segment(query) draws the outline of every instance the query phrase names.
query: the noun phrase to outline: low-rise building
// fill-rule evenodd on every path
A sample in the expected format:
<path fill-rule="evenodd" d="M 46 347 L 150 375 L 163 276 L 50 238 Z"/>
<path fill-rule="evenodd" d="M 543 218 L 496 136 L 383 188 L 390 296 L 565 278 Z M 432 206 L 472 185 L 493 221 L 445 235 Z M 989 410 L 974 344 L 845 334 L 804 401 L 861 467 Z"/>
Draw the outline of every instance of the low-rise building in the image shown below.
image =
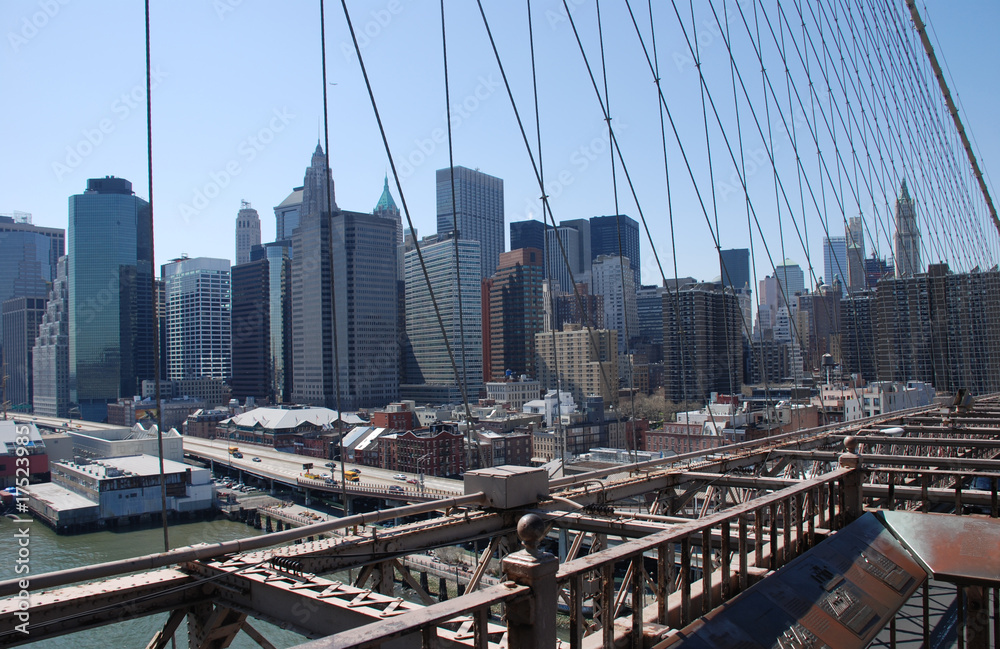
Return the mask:
<path fill-rule="evenodd" d="M 530 379 L 524 375 L 518 377 L 511 376 L 504 381 L 489 382 L 485 383 L 487 398 L 509 409 L 519 411 L 526 402 L 539 399 L 541 395 L 541 385 L 539 381 Z"/>
<path fill-rule="evenodd" d="M 155 398 L 142 400 L 134 399 L 122 399 L 113 404 L 108 404 L 108 424 L 131 427 L 139 421 L 145 425 L 157 424 L 157 404 Z M 173 399 L 161 399 L 160 408 L 163 428 L 167 430 L 182 427 L 187 417 L 195 411 L 203 409 L 206 405 L 206 401 L 185 397 Z"/>
<path fill-rule="evenodd" d="M 132 427 L 93 426 L 84 431 L 67 431 L 73 439 L 75 454 L 85 458 L 102 458 L 146 454 L 158 456 L 158 444 L 157 427 L 144 428 L 140 423 Z M 183 461 L 183 441 L 178 431 L 172 429 L 162 434 L 163 454 L 165 459 L 179 462 Z"/>
<path fill-rule="evenodd" d="M 461 433 L 443 429 L 420 429 L 399 433 L 391 433 L 379 437 L 380 455 L 382 468 L 400 472 L 419 473 L 442 477 L 456 476 L 464 473 L 466 466 L 465 438 Z"/>
<path fill-rule="evenodd" d="M 187 417 L 183 425 L 183 434 L 199 438 L 212 439 L 217 436 L 217 429 L 218 423 L 230 417 L 229 411 L 220 409 L 199 409 Z"/>
<path fill-rule="evenodd" d="M 531 466 L 532 454 L 532 435 L 528 432 L 522 432 L 502 434 L 487 430 L 477 430 L 475 434 L 476 450 L 473 457 L 479 468 L 487 468 L 505 465 Z"/>
<path fill-rule="evenodd" d="M 367 423 L 356 415 L 346 413 L 341 416 L 334 410 L 320 407 L 295 406 L 287 407 L 256 408 L 217 423 L 217 436 L 234 441 L 270 446 L 280 450 L 322 457 L 328 456 L 326 450 L 317 451 L 307 440 L 325 437 L 337 440 L 338 426 L 345 430 L 354 426 Z M 308 447 L 311 452 L 303 453 Z"/>
<path fill-rule="evenodd" d="M 61 462 L 52 464 L 52 482 L 31 486 L 28 490 L 28 505 L 33 513 L 59 532 L 74 531 L 87 526 L 111 526 L 148 521 L 162 509 L 158 456 L 142 455 L 107 458 L 87 463 Z M 213 508 L 215 494 L 210 471 L 170 460 L 163 460 L 168 513 L 187 516 Z"/>
<path fill-rule="evenodd" d="M 0 420 L 0 488 L 15 486 L 24 486 L 17 480 L 25 474 L 17 469 L 27 470 L 29 481 L 37 481 L 46 479 L 49 472 L 49 457 L 44 440 L 33 424 L 16 423 L 12 420 Z M 20 458 L 26 458 L 26 463 L 17 464 Z"/>

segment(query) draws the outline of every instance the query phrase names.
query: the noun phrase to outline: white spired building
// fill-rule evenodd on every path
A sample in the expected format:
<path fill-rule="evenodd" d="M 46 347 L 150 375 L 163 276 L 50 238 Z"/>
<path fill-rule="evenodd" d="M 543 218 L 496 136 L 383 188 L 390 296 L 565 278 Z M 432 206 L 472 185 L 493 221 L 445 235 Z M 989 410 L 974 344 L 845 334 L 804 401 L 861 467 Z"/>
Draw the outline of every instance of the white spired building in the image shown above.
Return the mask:
<path fill-rule="evenodd" d="M 257 211 L 253 209 L 248 201 L 242 200 L 236 223 L 236 265 L 244 264 L 250 262 L 250 253 L 253 246 L 261 244 L 261 229 L 259 216 Z"/>
<path fill-rule="evenodd" d="M 901 184 L 900 195 L 896 203 L 895 217 L 896 229 L 894 245 L 895 255 L 896 278 L 902 278 L 913 277 L 923 272 L 922 266 L 920 233 L 917 224 L 915 206 L 915 201 L 910 197 L 905 178 Z"/>

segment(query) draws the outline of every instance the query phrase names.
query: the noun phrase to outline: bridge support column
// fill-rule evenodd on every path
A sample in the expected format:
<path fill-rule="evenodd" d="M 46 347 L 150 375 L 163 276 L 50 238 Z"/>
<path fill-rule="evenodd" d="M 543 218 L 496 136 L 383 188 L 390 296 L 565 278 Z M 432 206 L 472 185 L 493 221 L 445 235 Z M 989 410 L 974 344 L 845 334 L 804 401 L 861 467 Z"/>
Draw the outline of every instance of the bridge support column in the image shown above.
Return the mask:
<path fill-rule="evenodd" d="M 304 490 L 304 504 L 308 507 L 311 503 L 311 493 L 310 489 L 306 488 Z"/>
<path fill-rule="evenodd" d="M 855 452 L 858 447 L 859 440 L 853 436 L 849 436 L 844 439 L 846 452 L 840 455 L 838 463 L 841 468 L 851 469 L 850 473 L 844 477 L 843 485 L 844 491 L 844 525 L 849 524 L 864 514 L 862 490 L 864 479 L 861 456 Z"/>
<path fill-rule="evenodd" d="M 419 583 L 422 589 L 426 592 L 430 593 L 428 575 L 426 571 L 419 572 Z"/>
<path fill-rule="evenodd" d="M 538 515 L 528 514 L 521 518 L 518 524 L 517 531 L 525 549 L 509 555 L 502 562 L 504 573 L 517 584 L 531 587 L 531 594 L 523 600 L 512 602 L 507 605 L 508 637 L 510 649 L 525 649 L 530 647 L 541 649 L 556 649 L 557 584 L 555 578 L 559 563 L 558 559 L 552 554 L 538 550 L 538 544 L 545 535 L 545 523 Z"/>
<path fill-rule="evenodd" d="M 448 600 L 447 580 L 443 577 L 439 577 L 438 582 L 438 597 L 439 603 Z"/>

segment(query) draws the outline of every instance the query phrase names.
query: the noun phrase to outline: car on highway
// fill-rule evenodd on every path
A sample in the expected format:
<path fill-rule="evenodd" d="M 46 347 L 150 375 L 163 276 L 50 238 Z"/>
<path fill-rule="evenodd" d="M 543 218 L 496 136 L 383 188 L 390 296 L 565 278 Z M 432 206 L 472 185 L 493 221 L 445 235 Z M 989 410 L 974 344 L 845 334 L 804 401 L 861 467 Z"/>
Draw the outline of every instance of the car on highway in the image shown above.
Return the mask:
<path fill-rule="evenodd" d="M 417 484 L 420 482 L 415 478 L 409 478 L 405 481 L 410 484 Z"/>
<path fill-rule="evenodd" d="M 323 465 L 329 468 L 336 468 L 336 464 L 333 462 L 328 462 Z"/>
<path fill-rule="evenodd" d="M 406 475 L 401 473 L 393 476 L 393 478 L 397 480 L 406 481 L 407 479 Z"/>
<path fill-rule="evenodd" d="M 253 457 L 252 460 L 254 462 L 261 462 L 261 459 L 258 457 Z"/>
<path fill-rule="evenodd" d="M 391 492 L 402 492 L 405 490 L 399 485 L 391 485 L 388 490 Z"/>

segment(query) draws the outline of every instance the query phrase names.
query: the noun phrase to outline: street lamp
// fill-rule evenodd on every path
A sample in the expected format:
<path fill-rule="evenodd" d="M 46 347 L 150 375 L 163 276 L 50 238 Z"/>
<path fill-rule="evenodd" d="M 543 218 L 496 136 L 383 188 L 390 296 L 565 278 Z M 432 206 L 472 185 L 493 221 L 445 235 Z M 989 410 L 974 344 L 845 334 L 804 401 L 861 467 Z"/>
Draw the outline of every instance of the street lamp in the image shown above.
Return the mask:
<path fill-rule="evenodd" d="M 417 464 L 419 479 L 419 483 L 420 491 L 423 492 L 424 490 L 424 476 L 425 472 L 422 468 L 423 461 L 429 457 L 434 453 L 430 452 L 417 459 Z"/>

